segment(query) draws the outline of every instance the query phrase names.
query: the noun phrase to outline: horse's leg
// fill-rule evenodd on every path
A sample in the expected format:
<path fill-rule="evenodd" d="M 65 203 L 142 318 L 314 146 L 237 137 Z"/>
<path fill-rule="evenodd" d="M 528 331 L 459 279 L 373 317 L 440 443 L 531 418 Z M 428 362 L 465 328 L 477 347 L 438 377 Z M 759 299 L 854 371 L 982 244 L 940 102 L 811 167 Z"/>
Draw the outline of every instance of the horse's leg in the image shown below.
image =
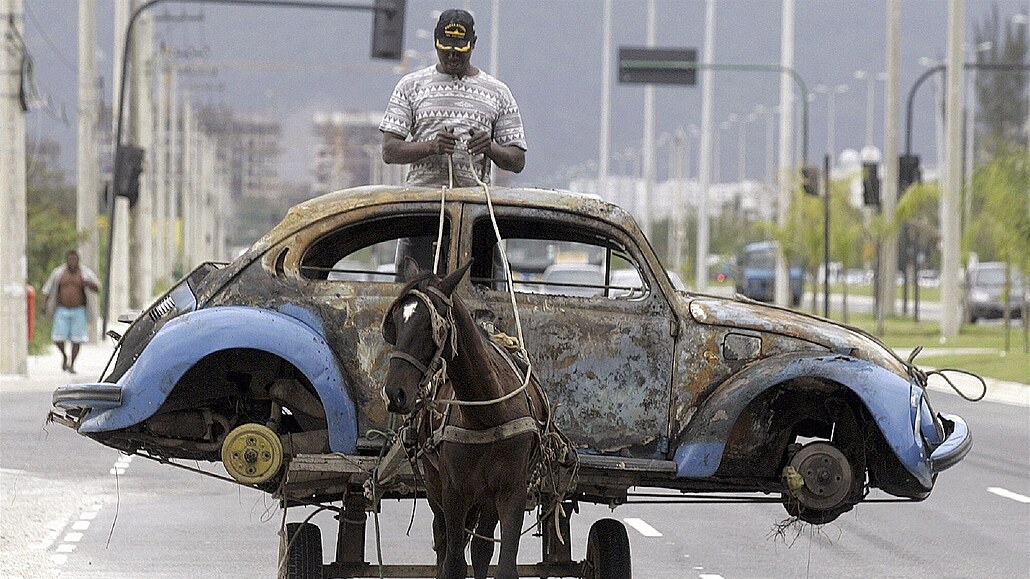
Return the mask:
<path fill-rule="evenodd" d="M 475 579 L 486 579 L 489 565 L 494 549 L 494 544 L 492 540 L 486 540 L 474 536 L 471 541 L 471 556 Z M 479 521 L 476 527 L 476 534 L 485 537 L 492 537 L 498 521 L 497 509 L 491 504 L 487 504 L 480 514 Z"/>
<path fill-rule="evenodd" d="M 429 502 L 434 514 L 433 521 L 433 548 L 436 554 L 436 575 L 438 579 L 442 579 L 444 575 L 443 571 L 446 554 L 446 532 L 445 517 L 441 508 Z"/>
<path fill-rule="evenodd" d="M 527 485 L 528 457 L 523 457 L 523 460 L 513 461 L 512 465 L 520 465 L 515 472 L 523 474 L 507 486 L 507 492 L 499 494 L 496 500 L 496 506 L 499 517 L 501 529 L 500 534 L 500 549 L 496 579 L 518 579 L 517 564 L 517 555 L 521 536 L 528 491 Z"/>
<path fill-rule="evenodd" d="M 442 579 L 465 579 L 467 575 L 467 564 L 464 554 L 466 535 L 464 526 L 468 511 L 465 499 L 456 489 L 449 489 L 445 487 L 443 491 L 443 508 L 445 523 L 445 555 Z"/>
<path fill-rule="evenodd" d="M 439 472 L 429 460 L 421 462 L 424 474 L 424 483 L 428 502 L 433 514 L 433 546 L 436 556 L 436 575 L 438 579 L 443 577 L 443 566 L 446 553 L 446 542 L 445 519 L 443 510 L 441 484 Z"/>

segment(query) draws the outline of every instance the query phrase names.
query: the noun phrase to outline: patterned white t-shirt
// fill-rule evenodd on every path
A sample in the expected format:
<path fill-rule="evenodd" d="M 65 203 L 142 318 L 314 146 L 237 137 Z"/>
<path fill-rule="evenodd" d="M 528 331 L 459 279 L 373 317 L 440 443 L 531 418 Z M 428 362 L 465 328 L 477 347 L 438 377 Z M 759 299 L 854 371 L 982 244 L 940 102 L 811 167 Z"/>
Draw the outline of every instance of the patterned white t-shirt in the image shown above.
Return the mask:
<path fill-rule="evenodd" d="M 459 77 L 438 72 L 434 65 L 405 75 L 394 89 L 379 129 L 418 142 L 432 141 L 440 130 L 449 128 L 458 135 L 459 143 L 453 156 L 454 166 L 454 185 L 464 187 L 477 185 L 472 170 L 481 171 L 483 155 L 478 155 L 470 162 L 466 146 L 470 129 L 479 132 L 491 132 L 493 140 L 503 146 L 517 146 L 523 150 L 527 149 L 520 112 L 510 89 L 502 82 L 481 70 L 474 76 Z M 432 155 L 411 164 L 407 178 L 408 184 L 438 186 L 449 184 L 447 155 Z M 485 180 L 489 184 L 489 171 Z"/>

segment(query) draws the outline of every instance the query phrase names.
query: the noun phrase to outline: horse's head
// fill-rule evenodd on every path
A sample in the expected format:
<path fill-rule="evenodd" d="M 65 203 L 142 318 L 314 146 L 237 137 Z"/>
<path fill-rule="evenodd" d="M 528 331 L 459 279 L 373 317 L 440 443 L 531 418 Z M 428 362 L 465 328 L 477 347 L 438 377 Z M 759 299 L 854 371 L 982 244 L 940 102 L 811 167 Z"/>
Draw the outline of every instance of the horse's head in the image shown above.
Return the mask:
<path fill-rule="evenodd" d="M 383 336 L 386 342 L 394 346 L 383 389 L 383 396 L 391 412 L 406 414 L 415 409 L 417 402 L 428 394 L 429 383 L 441 367 L 443 356 L 452 334 L 451 295 L 458 283 L 468 270 L 471 261 L 442 279 L 431 273 L 420 271 L 414 260 L 407 257 L 400 266 L 400 279 L 407 284 L 388 310 L 382 325 Z"/>

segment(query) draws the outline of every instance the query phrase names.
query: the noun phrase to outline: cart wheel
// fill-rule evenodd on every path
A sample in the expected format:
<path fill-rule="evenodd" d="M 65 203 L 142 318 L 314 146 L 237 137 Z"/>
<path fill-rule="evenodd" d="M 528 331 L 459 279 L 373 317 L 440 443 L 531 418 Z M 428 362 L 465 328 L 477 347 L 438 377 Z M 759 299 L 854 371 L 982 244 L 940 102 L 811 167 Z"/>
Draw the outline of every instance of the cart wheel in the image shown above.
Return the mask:
<path fill-rule="evenodd" d="M 322 553 L 321 534 L 319 528 L 311 523 L 287 523 L 285 535 L 280 534 L 279 565 L 278 579 L 322 579 Z"/>
<path fill-rule="evenodd" d="M 584 579 L 631 579 L 632 573 L 629 541 L 626 529 L 622 522 L 614 519 L 600 519 L 593 524 L 589 532 L 583 576 Z"/>

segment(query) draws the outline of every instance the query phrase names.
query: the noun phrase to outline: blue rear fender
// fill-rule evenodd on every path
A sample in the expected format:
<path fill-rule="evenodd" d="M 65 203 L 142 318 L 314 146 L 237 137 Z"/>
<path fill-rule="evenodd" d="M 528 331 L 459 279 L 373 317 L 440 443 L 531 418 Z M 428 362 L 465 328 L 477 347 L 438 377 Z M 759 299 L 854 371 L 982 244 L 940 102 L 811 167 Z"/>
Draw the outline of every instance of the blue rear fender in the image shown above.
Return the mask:
<path fill-rule="evenodd" d="M 92 411 L 80 422 L 79 431 L 84 433 L 112 431 L 132 426 L 154 415 L 189 369 L 210 354 L 229 349 L 255 349 L 279 356 L 297 368 L 313 386 L 324 408 L 328 427 L 330 448 L 334 452 L 353 453 L 357 442 L 357 418 L 355 405 L 349 394 L 348 382 L 340 370 L 336 357 L 320 331 L 292 316 L 269 310 L 240 306 L 226 306 L 193 311 L 173 319 L 163 326 L 118 383 L 121 388 L 121 404 L 114 408 Z"/>
<path fill-rule="evenodd" d="M 927 490 L 933 487 L 933 476 L 928 451 L 917 433 L 916 410 L 922 403 L 923 390 L 902 377 L 868 361 L 841 355 L 811 355 L 786 354 L 766 359 L 744 370 L 719 387 L 698 410 L 687 426 L 674 453 L 679 477 L 706 478 L 714 475 L 719 468 L 730 432 L 747 405 L 767 390 L 794 379 L 804 377 L 823 379 L 843 385 L 855 394 L 875 421 L 887 444 L 907 471 Z"/>

